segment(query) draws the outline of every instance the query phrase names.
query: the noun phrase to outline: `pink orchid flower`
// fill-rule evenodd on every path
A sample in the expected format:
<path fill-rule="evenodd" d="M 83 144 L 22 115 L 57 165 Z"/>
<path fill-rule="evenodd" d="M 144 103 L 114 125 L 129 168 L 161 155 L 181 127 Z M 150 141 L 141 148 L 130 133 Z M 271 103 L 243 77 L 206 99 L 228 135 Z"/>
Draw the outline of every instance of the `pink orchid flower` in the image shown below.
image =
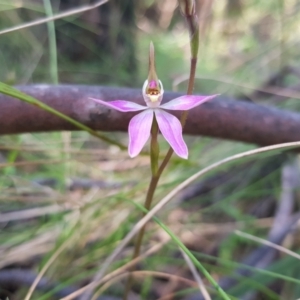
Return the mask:
<path fill-rule="evenodd" d="M 185 159 L 188 159 L 188 149 L 186 144 L 183 139 L 182 132 L 182 127 L 180 121 L 173 115 L 164 110 L 177 110 L 182 111 L 189 110 L 217 96 L 217 95 L 204 96 L 192 95 L 187 95 L 176 98 L 164 104 L 161 103 L 164 91 L 161 81 L 157 79 L 146 80 L 143 87 L 143 96 L 147 106 L 140 105 L 133 102 L 122 100 L 117 100 L 109 102 L 106 102 L 102 100 L 91 98 L 90 99 L 110 108 L 123 112 L 143 111 L 131 118 L 129 125 L 129 142 L 128 151 L 130 157 L 134 157 L 139 154 L 149 138 L 154 117 L 156 118 L 160 132 L 170 145 L 178 156 Z"/>

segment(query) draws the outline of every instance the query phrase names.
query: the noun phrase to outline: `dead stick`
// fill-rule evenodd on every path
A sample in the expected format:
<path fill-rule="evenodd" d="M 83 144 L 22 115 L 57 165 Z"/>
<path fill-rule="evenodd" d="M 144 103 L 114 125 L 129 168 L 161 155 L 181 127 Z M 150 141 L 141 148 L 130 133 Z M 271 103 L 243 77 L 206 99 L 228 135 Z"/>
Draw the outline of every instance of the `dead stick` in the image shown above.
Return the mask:
<path fill-rule="evenodd" d="M 293 112 L 259 105 L 227 98 L 223 95 L 190 111 L 184 132 L 193 135 L 201 135 L 265 145 L 296 141 L 300 141 L 300 114 Z M 29 85 L 27 86 L 19 86 L 18 89 L 33 96 L 69 116 L 95 129 L 103 131 L 127 131 L 128 123 L 133 114 L 114 111 L 97 104 L 87 98 L 91 96 L 108 101 L 118 99 L 130 100 L 139 103 L 143 102 L 141 89 L 114 88 L 97 86 L 63 85 L 54 86 L 50 85 Z M 0 94 L 0 135 L 33 132 L 76 130 L 74 126 L 57 117 L 19 100 Z M 164 101 L 168 101 L 183 94 L 181 93 L 165 92 Z"/>

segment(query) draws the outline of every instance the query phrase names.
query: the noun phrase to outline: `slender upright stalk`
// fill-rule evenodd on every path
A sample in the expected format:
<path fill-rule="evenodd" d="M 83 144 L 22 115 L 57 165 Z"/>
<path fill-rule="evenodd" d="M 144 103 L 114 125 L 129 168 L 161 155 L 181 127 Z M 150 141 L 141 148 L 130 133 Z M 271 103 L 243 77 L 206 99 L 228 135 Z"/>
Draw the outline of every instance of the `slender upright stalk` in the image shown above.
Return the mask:
<path fill-rule="evenodd" d="M 197 15 L 195 11 L 195 4 L 194 0 L 179 0 L 180 7 L 181 11 L 185 18 L 187 23 L 190 37 L 190 48 L 191 52 L 190 71 L 187 91 L 186 95 L 190 95 L 193 93 L 195 78 L 199 47 L 199 25 Z M 159 168 L 157 176 L 160 177 L 163 171 L 167 165 L 174 151 L 170 146 L 168 151 Z M 186 122 L 188 114 L 188 111 L 184 111 L 181 116 L 180 120 L 183 128 Z"/>
<path fill-rule="evenodd" d="M 147 211 L 150 210 L 153 198 L 157 185 L 159 178 L 159 176 L 157 176 L 158 170 L 158 157 L 159 151 L 157 139 L 158 133 L 158 127 L 156 119 L 154 117 L 154 119 L 151 131 L 151 163 L 152 175 L 150 183 L 148 189 L 144 206 L 147 210 Z M 145 226 L 142 228 L 137 236 L 136 241 L 133 259 L 137 257 L 139 254 L 145 230 Z"/>
<path fill-rule="evenodd" d="M 54 20 L 52 20 L 47 23 L 48 34 L 49 44 L 50 70 L 50 73 L 51 79 L 54 84 L 58 84 L 58 77 L 57 56 L 57 49 L 56 40 L 55 25 Z M 47 17 L 52 18 L 53 16 L 52 6 L 50 0 L 43 0 L 44 4 L 45 10 Z"/>
<path fill-rule="evenodd" d="M 197 57 L 191 59 L 190 70 L 189 80 L 188 84 L 187 95 L 191 95 L 193 91 L 194 85 L 195 77 L 197 62 Z M 159 179 L 159 178 L 167 165 L 173 153 L 174 152 L 172 148 L 170 147 L 158 170 L 157 177 L 158 177 L 157 184 Z M 188 111 L 184 111 L 181 116 L 181 119 L 180 119 L 183 129 L 186 122 L 188 114 Z"/>
<path fill-rule="evenodd" d="M 155 116 L 154 118 L 151 130 L 151 143 L 150 152 L 151 168 L 152 174 L 150 183 L 148 189 L 144 206 L 148 210 L 146 211 L 150 210 L 153 198 L 157 185 L 159 178 L 157 175 L 158 169 L 159 147 L 157 139 L 158 135 L 158 126 Z M 139 255 L 146 227 L 145 224 L 140 230 L 136 238 L 135 243 L 134 252 L 132 258 L 132 260 L 136 259 Z M 126 283 L 125 290 L 123 298 L 124 300 L 128 299 L 129 292 L 133 283 L 133 278 L 131 274 L 130 274 Z M 135 271 L 135 265 L 129 270 L 131 271 Z M 143 216 L 146 214 L 144 212 Z"/>
<path fill-rule="evenodd" d="M 155 115 L 154 116 L 154 117 L 151 130 L 151 146 L 150 155 L 151 165 L 152 177 L 155 176 L 156 176 L 158 169 L 159 151 L 159 146 L 157 138 L 158 136 L 158 126 Z M 145 206 L 147 202 L 148 201 L 146 201 Z"/>

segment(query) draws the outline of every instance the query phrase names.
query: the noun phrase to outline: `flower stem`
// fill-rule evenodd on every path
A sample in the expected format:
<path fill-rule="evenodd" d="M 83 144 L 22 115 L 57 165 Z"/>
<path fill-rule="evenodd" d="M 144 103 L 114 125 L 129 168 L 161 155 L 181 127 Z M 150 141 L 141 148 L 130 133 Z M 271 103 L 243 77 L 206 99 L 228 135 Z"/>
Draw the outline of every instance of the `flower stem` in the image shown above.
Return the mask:
<path fill-rule="evenodd" d="M 145 202 L 144 207 L 148 210 L 146 211 L 150 210 L 151 205 L 155 190 L 156 190 L 157 184 L 159 179 L 160 178 L 153 175 L 152 175 Z M 144 225 L 140 230 L 135 240 L 134 251 L 132 258 L 132 260 L 133 260 L 139 256 L 143 238 L 145 233 L 146 225 Z M 133 283 L 133 277 L 130 272 L 127 280 L 124 293 L 123 300 L 127 300 L 130 291 Z M 131 271 L 131 272 L 135 270 L 135 266 L 128 270 Z M 145 214 L 144 212 L 143 217 Z"/>
<path fill-rule="evenodd" d="M 186 15 L 186 22 L 187 20 L 190 36 L 191 59 L 190 64 L 190 71 L 187 91 L 186 95 L 192 95 L 194 87 L 196 71 L 197 62 L 199 45 L 199 25 L 197 19 L 197 15 L 195 14 L 191 14 L 193 15 Z M 157 176 L 160 177 L 163 171 L 167 165 L 173 153 L 174 152 L 172 148 L 170 147 L 158 170 Z M 181 121 L 182 127 L 183 129 L 184 127 L 187 119 L 188 113 L 188 111 L 184 111 L 181 116 L 180 123 Z"/>
<path fill-rule="evenodd" d="M 190 71 L 189 80 L 188 84 L 187 95 L 192 95 L 194 87 L 195 78 L 197 62 L 197 57 L 193 57 L 191 58 L 190 67 Z M 184 127 L 187 119 L 188 113 L 188 111 L 183 111 L 180 121 L 181 121 L 182 127 Z"/>
<path fill-rule="evenodd" d="M 157 175 L 158 171 L 159 148 L 158 139 L 157 141 L 158 135 L 158 125 L 155 116 L 154 116 L 152 125 L 151 130 L 151 141 L 150 154 L 151 168 L 152 174 L 150 184 L 147 193 L 144 206 L 148 212 L 150 209 L 153 198 L 157 185 L 159 178 Z M 144 225 L 140 230 L 136 238 L 134 248 L 134 252 L 132 257 L 132 261 L 139 256 L 143 238 L 145 233 L 146 225 Z M 122 299 L 127 300 L 131 287 L 133 283 L 133 276 L 130 274 L 127 280 L 124 295 Z M 129 271 L 135 271 L 135 266 L 134 265 Z M 146 214 L 144 212 L 143 216 Z"/>
<path fill-rule="evenodd" d="M 188 84 L 187 95 L 191 95 L 193 91 L 195 78 L 196 69 L 197 61 L 197 57 L 193 58 L 191 58 L 190 71 L 189 80 Z M 160 177 L 163 171 L 167 165 L 173 153 L 174 152 L 172 148 L 170 147 L 158 170 L 157 174 L 158 178 Z M 188 114 L 188 111 L 184 111 L 181 116 L 181 119 L 180 119 L 183 129 L 186 122 Z"/>
<path fill-rule="evenodd" d="M 144 206 L 147 210 L 147 211 L 150 210 L 154 194 L 159 178 L 160 177 L 152 176 L 148 190 Z M 144 234 L 146 225 L 143 227 L 142 227 L 137 236 L 135 243 L 135 247 L 134 252 L 133 259 L 139 256 L 140 249 L 141 247 L 142 241 Z M 146 213 L 142 214 L 145 215 L 145 214 Z"/>
<path fill-rule="evenodd" d="M 154 116 L 153 121 L 151 129 L 151 141 L 150 158 L 151 164 L 152 176 L 154 176 L 157 174 L 158 168 L 159 150 L 159 146 L 157 138 L 158 136 L 158 126 L 157 121 L 155 115 Z"/>

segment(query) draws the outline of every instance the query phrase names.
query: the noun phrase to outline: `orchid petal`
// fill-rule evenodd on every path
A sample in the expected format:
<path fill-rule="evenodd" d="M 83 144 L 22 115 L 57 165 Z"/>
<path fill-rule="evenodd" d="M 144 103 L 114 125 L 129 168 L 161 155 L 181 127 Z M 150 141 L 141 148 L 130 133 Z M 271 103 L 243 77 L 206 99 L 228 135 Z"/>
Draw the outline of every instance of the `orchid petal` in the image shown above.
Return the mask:
<path fill-rule="evenodd" d="M 152 109 L 148 109 L 138 114 L 131 119 L 128 130 L 129 132 L 129 144 L 128 149 L 129 155 L 130 157 L 134 157 L 138 155 L 142 149 L 149 138 L 150 137 L 150 133 L 153 120 L 153 111 Z"/>
<path fill-rule="evenodd" d="M 169 110 L 189 110 L 195 107 L 204 103 L 205 102 L 210 100 L 214 98 L 219 95 L 202 96 L 192 95 L 187 95 L 176 98 L 164 104 L 160 105 L 160 109 L 161 108 Z"/>
<path fill-rule="evenodd" d="M 169 113 L 164 111 L 160 109 L 155 109 L 155 114 L 158 125 L 161 132 L 164 137 L 173 149 L 176 154 L 180 157 L 187 159 L 188 157 L 188 150 L 187 146 L 184 141 L 182 135 L 182 127 L 180 121 L 174 116 Z"/>
<path fill-rule="evenodd" d="M 147 109 L 147 107 L 145 106 L 140 105 L 133 102 L 122 100 L 117 100 L 108 102 L 98 99 L 92 98 L 88 98 L 103 105 L 108 107 L 119 111 L 124 112 L 138 111 Z"/>

